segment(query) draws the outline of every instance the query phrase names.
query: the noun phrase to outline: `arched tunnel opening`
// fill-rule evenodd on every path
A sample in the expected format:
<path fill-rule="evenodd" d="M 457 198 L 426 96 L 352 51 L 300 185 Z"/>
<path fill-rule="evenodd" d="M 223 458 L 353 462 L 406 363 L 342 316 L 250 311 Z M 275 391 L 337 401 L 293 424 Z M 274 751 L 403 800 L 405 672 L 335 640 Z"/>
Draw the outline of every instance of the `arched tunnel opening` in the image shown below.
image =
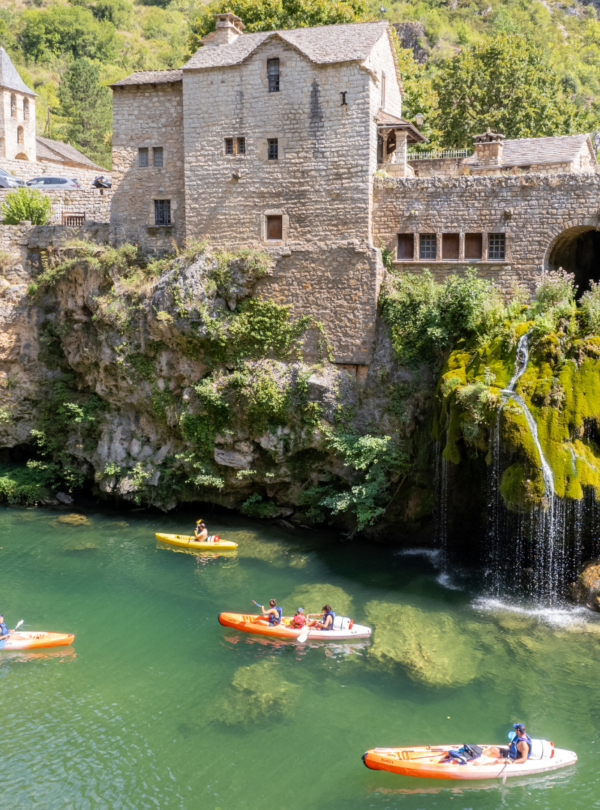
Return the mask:
<path fill-rule="evenodd" d="M 586 291 L 590 289 L 590 281 L 600 282 L 600 231 L 588 226 L 581 226 L 564 231 L 556 240 L 550 251 L 548 262 L 549 270 L 556 270 L 561 267 L 568 272 L 574 274 L 576 284 L 578 288 L 577 296 L 578 298 Z"/>

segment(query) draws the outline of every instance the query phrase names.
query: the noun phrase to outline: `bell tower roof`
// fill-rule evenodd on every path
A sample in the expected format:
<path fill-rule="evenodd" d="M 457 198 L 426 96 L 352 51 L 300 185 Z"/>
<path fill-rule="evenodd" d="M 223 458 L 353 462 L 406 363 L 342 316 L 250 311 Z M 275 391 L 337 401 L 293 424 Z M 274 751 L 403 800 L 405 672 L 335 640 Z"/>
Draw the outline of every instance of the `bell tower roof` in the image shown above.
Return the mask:
<path fill-rule="evenodd" d="M 31 96 L 36 96 L 37 94 L 27 87 L 21 78 L 18 72 L 4 48 L 0 46 L 0 87 L 7 89 L 12 90 Z"/>

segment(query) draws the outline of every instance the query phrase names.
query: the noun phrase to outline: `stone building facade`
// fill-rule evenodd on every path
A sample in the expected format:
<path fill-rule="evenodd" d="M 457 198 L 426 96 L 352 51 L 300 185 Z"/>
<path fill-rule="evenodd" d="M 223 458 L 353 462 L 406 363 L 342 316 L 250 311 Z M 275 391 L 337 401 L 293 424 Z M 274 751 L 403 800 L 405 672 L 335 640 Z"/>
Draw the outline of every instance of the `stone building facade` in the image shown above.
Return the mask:
<path fill-rule="evenodd" d="M 113 85 L 114 98 L 112 239 L 134 241 L 150 253 L 164 251 L 187 240 L 205 238 L 218 248 L 254 247 L 269 251 L 275 260 L 274 272 L 257 283 L 258 294 L 292 306 L 294 315 L 311 314 L 324 324 L 337 362 L 363 366 L 370 362 L 383 269 L 380 248 L 389 249 L 396 269 L 419 272 L 428 267 L 438 279 L 472 266 L 507 290 L 517 282 L 531 285 L 543 269 L 560 265 L 589 278 L 600 278 L 597 163 L 589 135 L 513 140 L 488 131 L 476 137 L 474 153 L 421 161 L 408 153 L 409 145 L 426 141 L 413 123 L 402 119 L 402 85 L 389 25 L 386 21 L 246 34 L 241 20 L 230 13 L 216 16 L 216 29 L 180 70 L 135 73 Z"/>

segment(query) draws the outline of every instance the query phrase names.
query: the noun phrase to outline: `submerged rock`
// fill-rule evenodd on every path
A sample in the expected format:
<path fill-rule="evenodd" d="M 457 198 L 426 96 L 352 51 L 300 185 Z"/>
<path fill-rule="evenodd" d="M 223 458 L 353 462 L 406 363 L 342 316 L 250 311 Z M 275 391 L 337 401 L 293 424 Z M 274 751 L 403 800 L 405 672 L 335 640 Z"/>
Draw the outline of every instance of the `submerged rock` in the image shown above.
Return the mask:
<path fill-rule="evenodd" d="M 584 605 L 590 609 L 600 613 L 600 557 L 583 564 L 576 582 L 570 586 L 570 596 L 576 603 Z"/>
<path fill-rule="evenodd" d="M 57 523 L 64 524 L 74 526 L 81 526 L 89 523 L 88 519 L 84 515 L 73 513 L 74 514 L 63 515 L 57 518 Z"/>
<path fill-rule="evenodd" d="M 428 613 L 412 606 L 376 601 L 372 601 L 366 605 L 367 623 L 374 628 L 374 642 L 368 654 L 391 671 L 401 665 L 410 677 L 429 686 L 444 687 L 456 687 L 465 685 L 480 675 L 479 669 L 483 656 L 469 637 L 477 638 L 481 627 L 474 622 L 459 623 L 452 615 L 443 613 Z"/>
<path fill-rule="evenodd" d="M 271 722 L 283 719 L 293 711 L 298 699 L 298 692 L 294 684 L 284 680 L 279 673 L 280 665 L 276 662 L 263 662 L 240 668 L 236 672 L 231 685 L 217 703 L 212 720 L 216 720 L 230 726 L 239 725 L 245 726 L 254 723 L 267 720 Z"/>

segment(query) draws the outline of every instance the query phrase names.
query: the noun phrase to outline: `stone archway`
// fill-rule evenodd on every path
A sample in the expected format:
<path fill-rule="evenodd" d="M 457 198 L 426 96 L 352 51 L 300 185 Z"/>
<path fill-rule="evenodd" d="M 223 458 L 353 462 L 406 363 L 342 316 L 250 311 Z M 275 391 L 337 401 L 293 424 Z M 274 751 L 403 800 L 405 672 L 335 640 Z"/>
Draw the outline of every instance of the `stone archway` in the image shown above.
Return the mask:
<path fill-rule="evenodd" d="M 556 236 L 551 243 L 546 254 L 545 268 L 549 270 L 556 270 L 561 267 L 568 272 L 574 274 L 576 283 L 578 287 L 578 297 L 589 288 L 590 281 L 600 282 L 600 232 L 597 225 L 583 224 L 568 227 Z"/>

